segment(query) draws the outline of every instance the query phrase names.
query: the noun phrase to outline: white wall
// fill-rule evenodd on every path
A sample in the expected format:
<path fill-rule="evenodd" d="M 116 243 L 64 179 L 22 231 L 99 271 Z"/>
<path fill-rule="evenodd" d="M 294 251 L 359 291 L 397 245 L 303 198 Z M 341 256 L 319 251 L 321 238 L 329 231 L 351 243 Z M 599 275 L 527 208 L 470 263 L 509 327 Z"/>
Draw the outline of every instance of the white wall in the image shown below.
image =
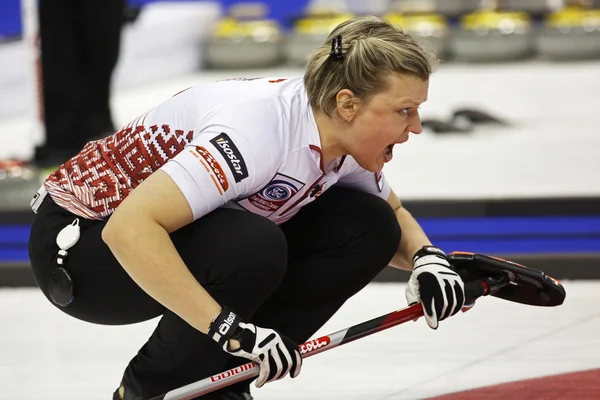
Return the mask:
<path fill-rule="evenodd" d="M 447 117 L 455 108 L 467 106 L 476 107 L 508 120 L 513 126 L 506 128 L 487 127 L 469 135 L 437 135 L 430 133 L 414 136 L 404 145 L 396 147 L 394 160 L 385 168 L 386 175 L 401 198 L 410 199 L 534 197 L 547 196 L 600 196 L 600 62 L 561 64 L 530 62 L 519 64 L 493 65 L 444 65 L 432 76 L 429 100 L 422 108 L 422 117 Z M 123 124 L 177 91 L 199 82 L 237 76 L 288 76 L 302 74 L 301 70 L 277 69 L 266 71 L 235 71 L 188 74 L 153 84 L 117 89 L 113 101 L 113 108 L 118 124 Z M 0 120 L 0 157 L 30 157 L 33 147 L 26 119 Z"/>
<path fill-rule="evenodd" d="M 406 197 L 430 198 L 447 197 L 456 198 L 593 195 L 600 196 L 600 63 L 564 64 L 547 64 L 533 63 L 496 66 L 470 66 L 448 65 L 439 70 L 431 80 L 429 101 L 422 109 L 423 116 L 444 116 L 457 107 L 470 106 L 488 111 L 512 122 L 512 128 L 488 128 L 471 135 L 436 136 L 431 134 L 417 136 L 397 149 L 394 160 L 386 169 L 394 186 Z M 433 180 L 431 184 L 425 184 L 422 179 Z"/>

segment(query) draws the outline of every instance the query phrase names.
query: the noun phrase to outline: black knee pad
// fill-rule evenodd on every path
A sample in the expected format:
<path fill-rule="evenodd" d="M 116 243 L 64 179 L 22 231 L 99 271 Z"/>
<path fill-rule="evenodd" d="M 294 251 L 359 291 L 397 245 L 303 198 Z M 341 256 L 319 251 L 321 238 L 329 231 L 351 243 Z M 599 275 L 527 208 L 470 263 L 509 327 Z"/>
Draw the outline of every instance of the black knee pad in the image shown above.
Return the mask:
<path fill-rule="evenodd" d="M 331 197 L 335 200 L 338 209 L 345 209 L 347 214 L 353 218 L 356 222 L 356 229 L 366 232 L 378 241 L 380 247 L 387 250 L 392 254 L 397 250 L 401 237 L 401 230 L 394 211 L 387 201 L 373 194 L 354 189 L 340 187 L 335 189 L 335 194 Z"/>
<path fill-rule="evenodd" d="M 369 217 L 371 225 L 371 231 L 375 233 L 379 238 L 382 251 L 389 252 L 392 256 L 397 251 L 402 235 L 401 227 L 398 222 L 397 217 L 390 205 L 384 200 L 375 196 L 370 196 L 373 198 L 366 210 L 366 214 Z"/>

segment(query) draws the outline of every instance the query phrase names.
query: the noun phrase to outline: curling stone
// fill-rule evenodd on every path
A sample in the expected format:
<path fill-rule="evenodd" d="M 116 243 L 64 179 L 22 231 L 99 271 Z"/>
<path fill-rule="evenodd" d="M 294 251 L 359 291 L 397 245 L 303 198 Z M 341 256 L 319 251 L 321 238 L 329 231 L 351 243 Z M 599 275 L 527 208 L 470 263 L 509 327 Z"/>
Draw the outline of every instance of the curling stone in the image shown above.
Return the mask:
<path fill-rule="evenodd" d="M 276 65 L 281 62 L 281 56 L 280 45 L 283 38 L 281 28 L 276 21 L 265 18 L 266 12 L 266 6 L 261 3 L 241 3 L 233 6 L 229 15 L 218 22 L 212 36 L 207 44 L 206 53 L 207 68 L 262 68 Z"/>
<path fill-rule="evenodd" d="M 533 15 L 542 15 L 550 11 L 550 3 L 552 3 L 548 0 L 503 0 L 501 3 L 503 9 L 511 11 L 519 11 L 526 12 Z"/>
<path fill-rule="evenodd" d="M 371 0 L 367 1 L 363 0 L 346 0 L 345 3 L 346 3 L 347 11 L 353 14 L 358 15 L 383 15 L 388 8 L 389 4 L 389 0 Z"/>
<path fill-rule="evenodd" d="M 354 15 L 346 12 L 340 13 L 321 10 L 310 10 L 306 16 L 296 21 L 291 32 L 286 39 L 283 48 L 283 56 L 288 64 L 298 66 L 305 66 L 310 54 L 317 48 L 324 44 L 325 41 L 333 29 L 341 23 L 353 17 Z"/>
<path fill-rule="evenodd" d="M 443 15 L 448 18 L 455 18 L 475 11 L 480 7 L 481 0 L 434 0 L 436 12 Z"/>
<path fill-rule="evenodd" d="M 555 60 L 572 60 L 600 58 L 600 10 L 588 10 L 577 7 L 568 7 L 564 9 L 548 15 L 544 26 L 539 32 L 536 39 L 536 47 L 540 57 Z"/>
<path fill-rule="evenodd" d="M 395 13 L 390 13 L 384 16 L 389 21 L 400 26 L 406 32 L 422 40 L 424 45 L 434 52 L 439 56 L 446 55 L 448 48 L 448 41 L 449 29 L 447 20 L 443 15 L 434 13 L 420 13 L 409 13 L 405 14 Z"/>
<path fill-rule="evenodd" d="M 15 210 L 26 210 L 29 206 L 31 199 L 41 185 L 41 181 L 40 176 L 36 168 L 27 165 L 26 163 L 18 161 L 0 161 L 0 210 L 4 211 Z"/>
<path fill-rule="evenodd" d="M 531 18 L 527 13 L 521 12 L 496 11 L 490 10 L 479 10 L 461 17 L 461 29 L 454 31 L 450 43 L 450 50 L 456 60 L 472 62 L 492 62 L 516 60 L 525 58 L 533 54 L 533 34 Z"/>
<path fill-rule="evenodd" d="M 562 3 L 562 7 L 554 7 L 556 8 L 575 7 L 579 7 L 587 9 L 595 9 L 600 8 L 600 0 L 562 0 L 561 3 Z"/>

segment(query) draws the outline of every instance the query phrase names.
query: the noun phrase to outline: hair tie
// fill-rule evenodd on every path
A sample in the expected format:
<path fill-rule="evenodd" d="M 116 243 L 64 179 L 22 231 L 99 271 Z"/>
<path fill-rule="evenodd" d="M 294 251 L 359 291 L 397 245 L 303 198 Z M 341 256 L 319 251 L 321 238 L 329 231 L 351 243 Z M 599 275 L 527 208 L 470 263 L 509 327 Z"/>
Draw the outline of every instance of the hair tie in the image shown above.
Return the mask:
<path fill-rule="evenodd" d="M 344 60 L 344 56 L 342 46 L 342 37 L 343 36 L 339 35 L 337 37 L 332 40 L 331 50 L 330 54 L 330 58 L 336 61 L 341 62 Z M 337 43 L 337 48 L 336 46 Z"/>

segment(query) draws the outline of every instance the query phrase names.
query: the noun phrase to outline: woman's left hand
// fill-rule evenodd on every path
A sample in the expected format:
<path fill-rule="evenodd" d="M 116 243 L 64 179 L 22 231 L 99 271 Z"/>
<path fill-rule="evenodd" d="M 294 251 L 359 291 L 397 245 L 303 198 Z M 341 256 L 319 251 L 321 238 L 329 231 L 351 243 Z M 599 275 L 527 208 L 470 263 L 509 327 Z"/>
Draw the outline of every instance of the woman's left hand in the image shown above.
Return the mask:
<path fill-rule="evenodd" d="M 439 322 L 457 313 L 463 306 L 465 301 L 464 284 L 460 276 L 455 272 L 446 255 L 441 249 L 431 246 L 425 246 L 416 253 L 413 259 L 413 272 L 408 282 L 405 294 L 409 305 L 422 303 L 426 320 L 430 328 L 437 329 Z"/>

